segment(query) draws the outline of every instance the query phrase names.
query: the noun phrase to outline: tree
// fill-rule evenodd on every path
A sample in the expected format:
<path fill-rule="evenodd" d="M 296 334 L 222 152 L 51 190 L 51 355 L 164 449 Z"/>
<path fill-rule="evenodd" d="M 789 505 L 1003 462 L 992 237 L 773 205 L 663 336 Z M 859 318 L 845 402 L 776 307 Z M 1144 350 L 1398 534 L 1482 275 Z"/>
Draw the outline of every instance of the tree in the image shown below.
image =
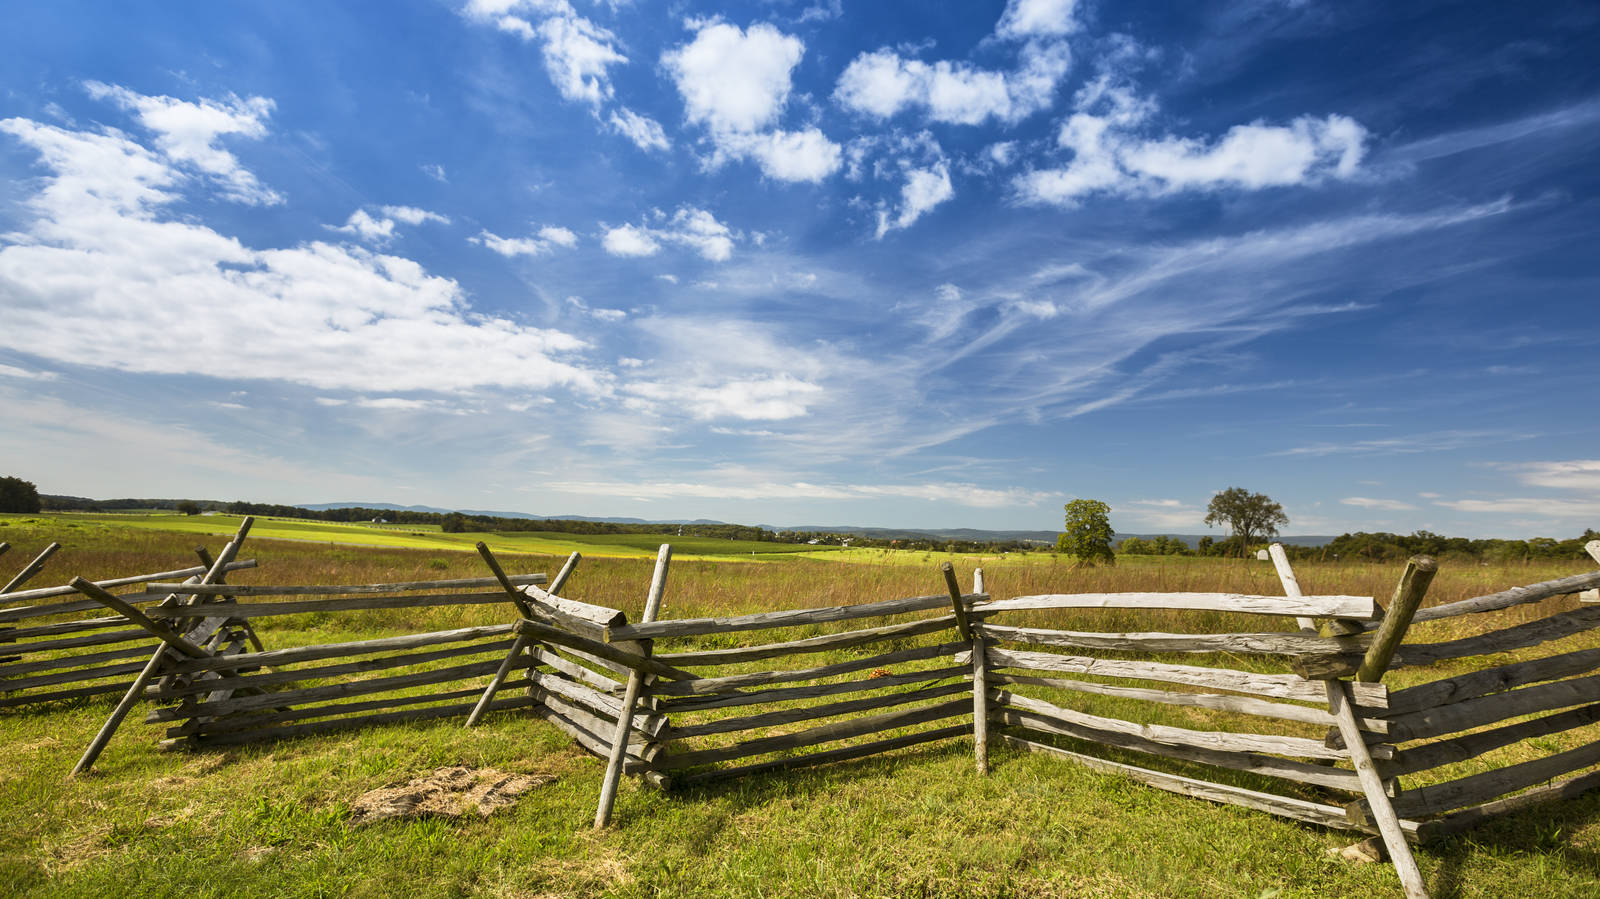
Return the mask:
<path fill-rule="evenodd" d="M 469 521 L 465 516 L 458 512 L 452 512 L 445 515 L 440 523 L 441 531 L 445 533 L 461 533 L 468 531 Z"/>
<path fill-rule="evenodd" d="M 15 477 L 0 477 L 0 512 L 38 513 L 42 510 L 40 500 L 35 483 Z"/>
<path fill-rule="evenodd" d="M 1264 494 L 1252 493 L 1237 487 L 1231 487 L 1218 493 L 1211 499 L 1205 521 L 1207 525 L 1223 524 L 1238 541 L 1241 553 L 1248 552 L 1253 540 L 1277 536 L 1279 527 L 1289 524 L 1281 506 Z"/>
<path fill-rule="evenodd" d="M 1057 547 L 1059 551 L 1070 553 L 1075 556 L 1079 565 L 1091 566 L 1102 560 L 1109 565 L 1115 565 L 1115 557 L 1111 548 L 1111 541 L 1114 535 L 1109 519 L 1110 506 L 1098 500 L 1078 499 L 1065 504 L 1065 531 L 1058 539 Z"/>
<path fill-rule="evenodd" d="M 175 504 L 175 511 L 187 516 L 199 515 L 202 510 L 200 506 L 195 502 L 191 500 L 181 500 Z"/>

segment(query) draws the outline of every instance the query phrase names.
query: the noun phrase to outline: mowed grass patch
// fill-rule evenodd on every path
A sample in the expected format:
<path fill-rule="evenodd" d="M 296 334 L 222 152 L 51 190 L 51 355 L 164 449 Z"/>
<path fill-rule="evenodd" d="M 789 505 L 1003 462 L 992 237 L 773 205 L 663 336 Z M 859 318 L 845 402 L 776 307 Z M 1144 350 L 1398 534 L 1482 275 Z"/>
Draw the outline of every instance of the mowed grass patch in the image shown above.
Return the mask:
<path fill-rule="evenodd" d="M 130 718 L 90 779 L 64 777 L 110 707 L 106 700 L 0 713 L 0 895 L 413 896 L 1261 896 L 1392 895 L 1397 890 L 1392 868 L 1336 862 L 1324 854 L 1354 837 L 1168 794 L 1048 758 L 994 746 L 990 778 L 973 773 L 970 740 L 958 739 L 877 758 L 661 795 L 625 781 L 613 831 L 589 831 L 602 767 L 553 728 L 520 711 L 493 715 L 471 732 L 457 721 L 380 727 L 220 751 L 166 754 L 155 749 L 159 729 Z M 1591 896 L 1600 893 L 1600 803 L 1593 796 L 1536 810 L 1420 852 L 1421 864 L 1437 896 Z M 936 564 L 835 564 L 816 558 L 769 564 L 688 559 L 674 562 L 664 610 L 673 618 L 860 602 L 943 591 Z M 489 819 L 353 825 L 347 808 L 354 797 L 452 763 L 559 777 Z M 993 595 L 1100 590 L 1220 590 L 1277 593 L 1269 564 L 1195 559 L 1076 572 L 1048 560 L 984 562 Z M 248 550 L 263 566 L 232 579 L 257 583 L 350 583 L 483 576 L 483 563 L 469 554 L 251 539 Z M 22 526 L 14 520 L 0 534 L 26 555 L 53 537 L 68 545 L 35 584 L 57 583 L 80 568 L 91 578 L 188 565 L 195 535 L 148 529 Z M 490 606 L 261 619 L 262 636 L 271 648 L 511 620 L 510 607 Z M 588 558 L 567 593 L 638 615 L 650 577 L 651 559 Z M 1432 595 L 1440 602 L 1583 569 L 1569 566 L 1442 572 Z M 1386 600 L 1400 566 L 1301 566 L 1308 592 L 1375 593 Z M 1200 618 L 1091 611 L 1050 614 L 1049 626 L 1125 630 L 1200 629 Z M 562 557 L 529 555 L 506 560 L 512 571 L 554 571 Z M 1204 628 L 1260 628 L 1259 616 L 1218 616 Z M 883 650 L 867 648 L 805 657 L 808 666 Z M 1137 705 L 1096 706 L 1105 713 L 1137 717 Z M 661 652 L 721 641 L 662 641 Z M 1505 617 L 1548 612 L 1508 609 Z"/>

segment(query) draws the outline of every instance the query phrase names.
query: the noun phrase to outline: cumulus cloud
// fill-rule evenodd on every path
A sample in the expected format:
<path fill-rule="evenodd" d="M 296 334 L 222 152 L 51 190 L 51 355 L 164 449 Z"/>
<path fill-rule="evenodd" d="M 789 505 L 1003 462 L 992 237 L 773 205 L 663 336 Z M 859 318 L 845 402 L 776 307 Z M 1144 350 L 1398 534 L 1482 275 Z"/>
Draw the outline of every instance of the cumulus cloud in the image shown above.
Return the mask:
<path fill-rule="evenodd" d="M 692 40 L 663 54 L 662 65 L 672 77 L 685 106 L 685 121 L 705 127 L 715 151 L 709 162 L 714 166 L 730 160 L 754 159 L 766 176 L 781 181 L 820 182 L 841 166 L 841 148 L 815 127 L 787 131 L 776 127 L 792 88 L 792 72 L 804 54 L 804 42 L 765 23 L 754 24 L 747 30 L 716 20 L 690 22 L 696 33 Z"/>
<path fill-rule="evenodd" d="M 134 115 L 141 125 L 155 134 L 155 147 L 167 161 L 184 169 L 199 171 L 222 186 L 225 199 L 256 205 L 271 205 L 284 202 L 281 195 L 261 185 L 256 176 L 245 168 L 233 154 L 218 145 L 219 139 L 228 136 L 259 138 L 266 134 L 266 121 L 275 106 L 272 100 L 260 97 L 241 98 L 231 95 L 221 100 L 182 101 L 168 96 L 147 96 L 119 86 L 89 80 L 84 87 L 92 98 L 110 101 Z"/>
<path fill-rule="evenodd" d="M 351 235 L 366 241 L 376 243 L 385 242 L 394 236 L 395 220 L 388 218 L 375 218 L 361 208 L 352 213 L 343 226 L 327 226 L 332 230 Z"/>
<path fill-rule="evenodd" d="M 804 54 L 804 42 L 765 23 L 754 24 L 746 31 L 723 21 L 700 22 L 694 38 L 688 43 L 665 52 L 661 62 L 672 77 L 685 104 L 685 119 L 719 132 L 753 132 L 773 125 L 791 90 L 791 73 Z"/>
<path fill-rule="evenodd" d="M 544 226 L 531 236 L 519 238 L 506 238 L 485 230 L 474 236 L 468 238 L 469 242 L 477 244 L 508 258 L 520 256 L 538 256 L 549 252 L 556 246 L 570 248 L 577 244 L 577 235 L 569 229 L 552 226 Z"/>
<path fill-rule="evenodd" d="M 992 118 L 1011 125 L 1052 105 L 1056 88 L 1070 67 L 1071 54 L 1066 42 L 1031 42 L 1022 49 L 1017 67 L 1010 71 L 982 69 L 960 61 L 941 60 L 931 63 L 903 57 L 898 51 L 886 48 L 860 55 L 848 65 L 838 80 L 833 98 L 848 110 L 886 120 L 904 111 L 919 111 L 934 122 L 977 126 Z"/>
<path fill-rule="evenodd" d="M 572 335 L 473 313 L 457 283 L 431 274 L 411 259 L 314 241 L 283 248 L 254 248 L 171 209 L 190 163 L 163 150 L 158 136 L 155 151 L 120 133 L 71 130 L 20 118 L 0 120 L 0 132 L 35 153 L 47 174 L 20 206 L 28 216 L 0 244 L 0 296 L 5 299 L 7 326 L 0 330 L 0 346 L 59 361 L 131 372 L 276 379 L 320 388 L 365 391 L 445 391 L 484 387 L 537 390 L 560 387 L 597 395 L 610 389 L 605 374 L 574 362 L 587 345 Z M 227 166 L 216 165 L 225 194 L 254 183 Z M 224 107 L 202 100 L 194 108 Z"/>
<path fill-rule="evenodd" d="M 1037 37 L 1060 37 L 1077 31 L 1080 25 L 1074 16 L 1077 0 L 1010 0 L 995 30 L 997 36 L 1010 39 L 1025 39 Z"/>
<path fill-rule="evenodd" d="M 827 138 L 820 130 L 813 127 L 800 131 L 776 130 L 759 134 L 729 133 L 719 137 L 719 149 L 724 156 L 754 159 L 764 174 L 776 180 L 817 183 L 837 171 L 842 163 L 841 147 Z"/>
<path fill-rule="evenodd" d="M 879 210 L 876 235 L 880 240 L 888 231 L 908 227 L 924 214 L 954 196 L 954 190 L 950 179 L 948 165 L 942 161 L 928 168 L 913 168 L 906 171 L 898 212 L 892 214 L 887 210 Z"/>
<path fill-rule="evenodd" d="M 539 41 L 547 75 L 564 98 L 597 107 L 612 97 L 614 91 L 609 74 L 610 67 L 628 61 L 618 48 L 618 41 L 613 33 L 579 14 L 567 0 L 471 0 L 462 12 L 470 20 L 485 23 L 528 42 Z"/>
<path fill-rule="evenodd" d="M 634 143 L 639 149 L 647 151 L 656 150 L 664 151 L 670 149 L 670 144 L 661 125 L 653 119 L 636 113 L 624 107 L 612 112 L 608 120 L 613 129 Z"/>
<path fill-rule="evenodd" d="M 628 257 L 640 257 L 651 256 L 660 251 L 660 243 L 654 239 L 649 229 L 629 224 L 606 230 L 601 241 L 605 251 L 615 256 Z"/>
<path fill-rule="evenodd" d="M 1028 171 L 1013 181 L 1018 198 L 1024 203 L 1069 206 L 1096 192 L 1157 195 L 1189 190 L 1234 189 L 1253 190 L 1310 183 L 1330 178 L 1343 179 L 1355 176 L 1365 152 L 1367 130 L 1349 117 L 1333 114 L 1320 118 L 1302 115 L 1284 126 L 1258 122 L 1234 126 L 1217 140 L 1173 136 L 1149 137 L 1142 132 L 1157 110 L 1155 102 L 1138 96 L 1131 86 L 1107 74 L 1088 84 L 1075 98 L 1076 111 L 1061 125 L 1056 143 L 1071 154 L 1065 165 Z"/>
<path fill-rule="evenodd" d="M 356 209 L 342 226 L 328 226 L 330 230 L 350 235 L 370 243 L 381 244 L 395 237 L 397 221 L 414 226 L 430 221 L 448 225 L 450 220 L 443 215 L 413 207 L 401 206 L 384 206 L 380 208 L 381 217 L 374 216 L 363 209 Z"/>
<path fill-rule="evenodd" d="M 670 216 L 658 210 L 652 212 L 645 222 L 638 224 L 626 224 L 606 229 L 602 236 L 602 245 L 609 254 L 624 257 L 643 257 L 655 255 L 665 243 L 682 245 L 690 248 L 709 261 L 720 262 L 730 258 L 738 235 L 718 220 L 709 211 L 689 206 L 681 206 Z"/>

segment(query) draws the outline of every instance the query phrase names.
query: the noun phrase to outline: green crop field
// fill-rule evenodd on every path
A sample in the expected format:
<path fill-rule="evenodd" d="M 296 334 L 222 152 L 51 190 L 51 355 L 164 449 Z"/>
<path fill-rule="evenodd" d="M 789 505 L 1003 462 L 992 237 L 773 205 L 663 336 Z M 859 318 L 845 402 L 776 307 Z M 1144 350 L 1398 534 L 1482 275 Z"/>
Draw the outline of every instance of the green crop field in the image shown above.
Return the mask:
<path fill-rule="evenodd" d="M 228 749 L 166 754 L 155 747 L 160 730 L 131 715 L 90 777 L 65 776 L 110 709 L 110 698 L 0 711 L 0 896 L 264 896 L 551 897 L 555 896 L 1302 897 L 1399 895 L 1393 869 L 1329 857 L 1353 836 L 1173 795 L 1042 757 L 994 746 L 989 777 L 974 774 L 970 740 L 959 739 L 864 760 L 661 794 L 625 780 L 611 830 L 589 829 L 603 764 L 538 718 L 514 711 L 493 715 L 473 731 L 454 721 L 382 726 Z M 230 579 L 239 583 L 353 583 L 484 576 L 471 544 L 487 538 L 514 572 L 553 571 L 573 549 L 585 554 L 566 594 L 637 614 L 644 600 L 656 544 L 676 547 L 663 617 L 685 617 L 840 604 L 940 592 L 939 561 L 954 559 L 964 582 L 981 563 L 992 594 L 1122 590 L 1279 592 L 1270 564 L 1172 556 L 1083 571 L 1048 553 L 973 556 L 855 550 L 750 553 L 745 544 L 649 535 L 457 534 L 282 520 L 259 520 L 243 553 L 261 564 Z M 1592 897 L 1600 894 L 1600 796 L 1590 795 L 1501 820 L 1417 852 L 1434 896 Z M 0 516 L 0 538 L 15 545 L 0 566 L 9 573 L 51 539 L 65 547 L 30 586 L 187 566 L 198 542 L 217 550 L 237 522 L 225 516 Z M 356 797 L 448 764 L 554 777 L 493 817 L 437 818 L 359 825 L 350 811 Z M 273 648 L 508 621 L 510 608 L 477 606 L 260 618 L 261 638 Z M 1573 562 L 1504 566 L 1444 566 L 1430 594 L 1430 605 L 1592 568 Z M 1297 568 L 1306 591 L 1388 596 L 1399 565 L 1306 563 Z M 1179 629 L 1174 615 L 1094 612 L 1050 625 L 1129 630 Z M 1592 728 L 1542 740 L 1539 752 L 1568 748 L 1560 739 L 1598 739 Z M 1453 637 L 1452 621 L 1427 624 L 1429 641 Z M 1159 723 L 1181 723 L 1190 710 L 1172 709 Z M 1525 606 L 1505 614 L 1531 616 L 1549 611 Z M 820 664 L 857 651 L 812 655 Z M 1203 626 L 1237 626 L 1225 617 Z"/>
<path fill-rule="evenodd" d="M 576 534 L 531 531 L 442 533 L 436 525 L 412 525 L 330 522 L 258 516 L 252 533 L 259 538 L 367 546 L 460 551 L 472 551 L 477 542 L 484 541 L 496 552 L 553 555 L 566 555 L 576 551 L 587 555 L 628 558 L 654 557 L 661 542 L 672 542 L 677 558 L 763 558 L 801 553 L 812 556 L 829 554 L 829 547 L 674 535 L 667 529 L 661 534 Z M 55 523 L 64 530 L 119 529 L 130 528 L 229 537 L 240 524 L 240 517 L 225 514 L 188 516 L 173 513 L 151 512 L 143 513 L 46 513 L 12 518 Z"/>

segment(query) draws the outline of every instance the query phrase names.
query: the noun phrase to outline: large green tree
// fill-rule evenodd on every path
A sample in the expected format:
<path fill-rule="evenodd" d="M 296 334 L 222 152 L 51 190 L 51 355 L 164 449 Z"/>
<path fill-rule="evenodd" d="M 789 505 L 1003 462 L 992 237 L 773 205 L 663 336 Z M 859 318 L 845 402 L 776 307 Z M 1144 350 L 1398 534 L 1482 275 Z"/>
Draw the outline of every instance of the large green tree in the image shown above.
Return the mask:
<path fill-rule="evenodd" d="M 41 509 L 40 499 L 34 483 L 15 477 L 0 477 L 0 512 L 38 513 Z"/>
<path fill-rule="evenodd" d="M 1280 505 L 1262 493 L 1252 493 L 1240 487 L 1231 487 L 1216 494 L 1211 500 L 1204 520 L 1207 525 L 1223 524 L 1237 541 L 1241 553 L 1248 552 L 1253 541 L 1278 535 L 1279 528 L 1288 524 L 1288 519 Z"/>
<path fill-rule="evenodd" d="M 1075 555 L 1078 565 L 1091 566 L 1102 561 L 1109 565 L 1115 565 L 1115 557 L 1111 548 L 1111 541 L 1114 535 L 1109 519 L 1110 506 L 1102 501 L 1086 499 L 1077 499 L 1065 504 L 1065 532 L 1058 537 L 1057 550 Z"/>

